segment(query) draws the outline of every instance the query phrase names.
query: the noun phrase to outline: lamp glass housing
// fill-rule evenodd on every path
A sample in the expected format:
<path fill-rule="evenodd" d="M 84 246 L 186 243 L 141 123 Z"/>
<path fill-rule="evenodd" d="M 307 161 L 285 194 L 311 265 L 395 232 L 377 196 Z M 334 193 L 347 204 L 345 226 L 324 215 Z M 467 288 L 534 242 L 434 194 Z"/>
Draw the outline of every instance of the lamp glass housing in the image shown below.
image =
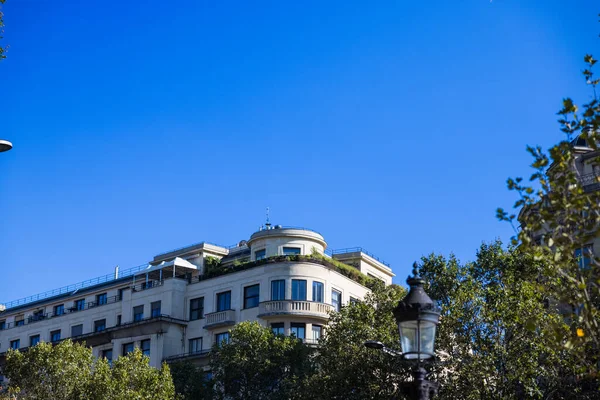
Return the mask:
<path fill-rule="evenodd" d="M 434 344 L 435 340 L 436 324 L 430 321 L 416 320 L 411 320 L 409 321 L 404 321 L 399 323 L 399 327 L 402 350 L 406 359 L 414 359 L 423 360 L 428 359 L 434 356 Z"/>

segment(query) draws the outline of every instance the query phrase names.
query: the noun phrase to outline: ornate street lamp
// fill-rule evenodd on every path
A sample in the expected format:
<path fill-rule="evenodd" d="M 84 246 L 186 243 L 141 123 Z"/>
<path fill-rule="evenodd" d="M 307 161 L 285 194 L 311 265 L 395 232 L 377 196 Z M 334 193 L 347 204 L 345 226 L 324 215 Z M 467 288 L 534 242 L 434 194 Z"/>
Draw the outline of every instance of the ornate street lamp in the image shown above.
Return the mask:
<path fill-rule="evenodd" d="M 410 287 L 409 293 L 400 301 L 393 312 L 398 325 L 402 350 L 401 353 L 386 347 L 383 343 L 375 341 L 365 341 L 365 347 L 382 350 L 387 354 L 402 358 L 413 365 L 412 373 L 414 381 L 403 384 L 402 392 L 415 400 L 429 400 L 436 394 L 439 383 L 427 380 L 427 372 L 423 366 L 423 361 L 435 359 L 434 349 L 436 328 L 439 323 L 440 314 L 433 300 L 428 296 L 423 287 L 425 280 L 418 273 L 418 266 L 416 261 L 413 265 L 413 277 L 408 277 L 407 282 Z"/>
<path fill-rule="evenodd" d="M 440 313 L 432 299 L 428 296 L 423 287 L 425 280 L 418 273 L 418 266 L 416 261 L 413 265 L 413 277 L 408 277 L 407 282 L 410 288 L 409 292 L 394 310 L 394 315 L 398 324 L 402 351 L 402 357 L 406 360 L 415 362 L 413 373 L 414 381 L 407 384 L 403 389 L 413 398 L 419 400 L 428 400 L 436 394 L 439 384 L 426 379 L 427 372 L 421 363 L 426 360 L 435 358 L 434 348 L 436 328 L 439 323 Z"/>

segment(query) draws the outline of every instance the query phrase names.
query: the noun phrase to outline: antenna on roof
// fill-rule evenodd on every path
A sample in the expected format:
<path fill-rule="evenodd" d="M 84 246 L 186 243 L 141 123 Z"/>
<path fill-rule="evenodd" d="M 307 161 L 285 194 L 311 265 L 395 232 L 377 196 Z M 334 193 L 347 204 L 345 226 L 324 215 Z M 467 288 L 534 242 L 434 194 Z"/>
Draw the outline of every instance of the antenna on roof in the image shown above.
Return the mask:
<path fill-rule="evenodd" d="M 270 219 L 270 208 L 268 207 L 266 207 L 266 223 L 265 225 L 267 230 L 269 230 L 271 226 Z"/>

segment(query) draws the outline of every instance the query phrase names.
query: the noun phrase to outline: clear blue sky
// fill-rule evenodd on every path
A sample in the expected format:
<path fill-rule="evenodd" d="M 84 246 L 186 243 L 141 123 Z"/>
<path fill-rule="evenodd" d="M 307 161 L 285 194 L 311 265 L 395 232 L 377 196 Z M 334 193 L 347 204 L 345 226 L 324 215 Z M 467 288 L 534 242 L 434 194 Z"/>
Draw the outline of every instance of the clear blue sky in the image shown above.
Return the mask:
<path fill-rule="evenodd" d="M 14 150 L 0 155 L 0 303 L 111 272 L 116 264 L 124 268 L 142 264 L 159 252 L 205 240 L 229 245 L 246 238 L 264 222 L 265 206 L 270 206 L 273 223 L 310 227 L 323 233 L 332 248 L 363 246 L 390 263 L 402 284 L 414 260 L 433 251 L 471 261 L 480 242 L 510 238 L 512 228 L 495 220 L 495 207 L 512 205 L 515 196 L 504 188 L 507 176 L 529 174 L 525 144 L 549 145 L 562 138 L 555 119 L 562 97 L 570 95 L 581 103 L 591 96 L 581 76 L 583 54 L 598 51 L 598 3 L 591 1 L 508 0 L 335 2 L 76 1 L 8 0 L 5 6 L 5 43 L 10 45 L 7 59 L 0 63 L 0 137 L 14 141 Z"/>

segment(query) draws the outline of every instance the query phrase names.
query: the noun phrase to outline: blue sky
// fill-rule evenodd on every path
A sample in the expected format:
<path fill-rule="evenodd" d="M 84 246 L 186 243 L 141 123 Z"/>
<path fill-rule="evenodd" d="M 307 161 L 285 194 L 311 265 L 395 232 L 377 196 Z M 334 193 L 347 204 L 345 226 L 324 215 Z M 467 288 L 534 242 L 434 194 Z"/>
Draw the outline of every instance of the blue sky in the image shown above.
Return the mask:
<path fill-rule="evenodd" d="M 8 0 L 4 6 L 7 59 L 0 63 L 0 137 L 12 140 L 15 149 L 0 156 L 0 303 L 111 272 L 115 265 L 125 268 L 144 263 L 160 252 L 204 240 L 231 245 L 246 238 L 264 222 L 265 207 L 270 206 L 273 223 L 311 227 L 324 235 L 331 248 L 362 246 L 390 263 L 402 284 L 414 260 L 433 251 L 471 261 L 480 242 L 510 238 L 512 229 L 494 219 L 497 206 L 511 207 L 515 196 L 504 188 L 507 176 L 528 175 L 526 144 L 550 145 L 562 138 L 555 115 L 564 96 L 573 96 L 580 104 L 591 97 L 581 75 L 583 54 L 598 50 L 598 4 L 592 1 L 512 1 L 502 0 L 428 1 L 258 2 L 152 1 L 103 2 Z"/>

